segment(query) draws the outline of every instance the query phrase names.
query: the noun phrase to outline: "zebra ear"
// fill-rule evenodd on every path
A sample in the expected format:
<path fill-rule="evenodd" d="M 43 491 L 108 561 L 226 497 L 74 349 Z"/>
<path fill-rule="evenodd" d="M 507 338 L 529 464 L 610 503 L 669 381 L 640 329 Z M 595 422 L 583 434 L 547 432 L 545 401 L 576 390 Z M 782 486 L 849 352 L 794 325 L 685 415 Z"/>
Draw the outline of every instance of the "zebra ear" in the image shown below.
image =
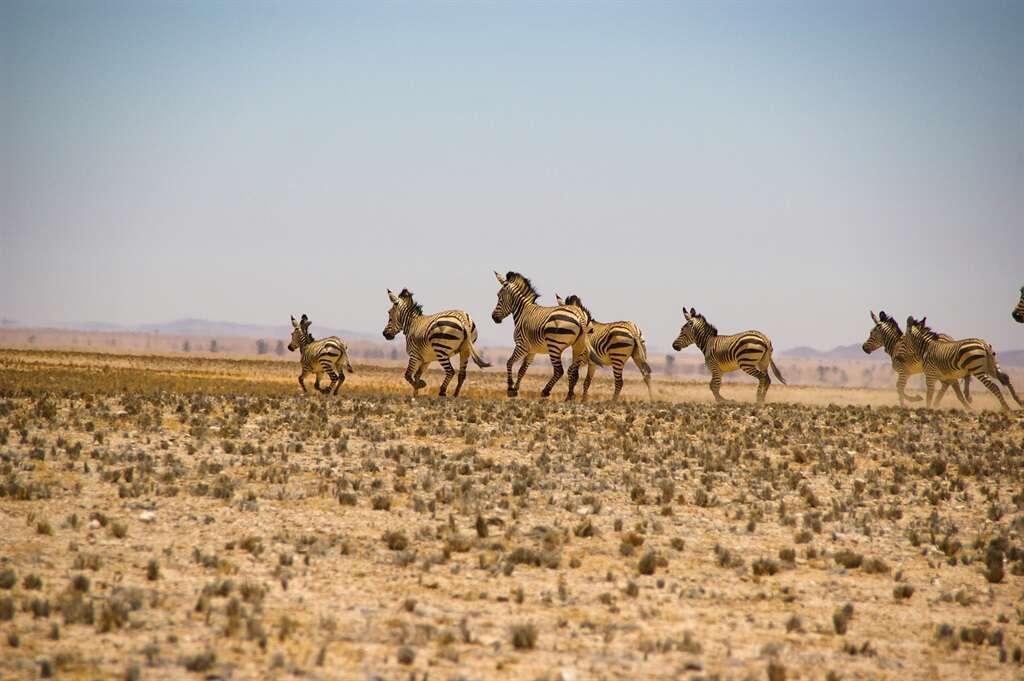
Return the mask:
<path fill-rule="evenodd" d="M 694 307 L 691 306 L 690 311 L 690 315 L 692 316 L 696 316 L 697 314 Z"/>
<path fill-rule="evenodd" d="M 877 324 L 879 323 L 879 319 L 873 311 L 870 311 L 871 318 L 874 323 Z"/>
<path fill-rule="evenodd" d="M 389 298 L 392 303 L 397 303 L 398 299 L 393 293 L 390 289 L 387 290 L 388 296 Z"/>
<path fill-rule="evenodd" d="M 556 293 L 555 296 L 557 304 L 561 306 L 566 304 L 564 300 L 561 296 Z"/>
<path fill-rule="evenodd" d="M 295 319 L 294 316 L 291 316 L 291 321 L 293 325 L 293 327 L 298 328 L 298 323 Z"/>
<path fill-rule="evenodd" d="M 684 320 L 686 321 L 690 321 L 691 317 L 691 315 L 688 311 L 684 305 L 683 312 Z"/>
<path fill-rule="evenodd" d="M 506 282 L 506 279 L 501 276 L 497 271 L 494 271 L 495 276 L 497 280 L 500 285 L 504 286 Z"/>

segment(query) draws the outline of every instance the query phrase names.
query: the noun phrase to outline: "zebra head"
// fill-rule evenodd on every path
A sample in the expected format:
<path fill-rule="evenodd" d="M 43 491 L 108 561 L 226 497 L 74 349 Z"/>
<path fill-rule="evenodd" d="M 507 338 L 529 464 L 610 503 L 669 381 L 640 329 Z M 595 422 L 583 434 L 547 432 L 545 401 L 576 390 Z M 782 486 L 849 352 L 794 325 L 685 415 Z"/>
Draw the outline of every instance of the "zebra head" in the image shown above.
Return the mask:
<path fill-rule="evenodd" d="M 868 338 L 862 345 L 862 349 L 865 353 L 869 354 L 881 347 L 890 348 L 903 337 L 903 333 L 895 319 L 881 311 L 877 317 L 872 310 L 871 317 L 874 324 Z"/>
<path fill-rule="evenodd" d="M 938 335 L 927 326 L 925 316 L 919 321 L 914 319 L 912 316 L 908 316 L 906 324 L 906 331 L 905 338 L 912 351 L 921 357 L 930 343 L 938 338 Z"/>
<path fill-rule="evenodd" d="M 692 306 L 688 312 L 685 306 L 683 310 L 684 322 L 679 334 L 673 343 L 672 347 L 675 351 L 679 351 L 696 342 L 695 328 L 699 320 L 703 321 L 703 316 L 696 313 L 695 309 Z"/>
<path fill-rule="evenodd" d="M 556 293 L 555 295 L 556 301 L 559 306 L 573 306 L 579 309 L 584 315 L 586 319 L 587 329 L 588 334 L 592 334 L 594 330 L 594 320 L 592 315 L 588 308 L 584 306 L 578 295 L 571 294 L 564 299 Z"/>
<path fill-rule="evenodd" d="M 1021 295 L 1020 299 L 1018 303 L 1011 314 L 1011 316 L 1017 323 L 1024 323 L 1024 286 L 1022 286 L 1020 291 Z"/>
<path fill-rule="evenodd" d="M 407 331 L 409 323 L 413 318 L 422 314 L 422 307 L 414 301 L 412 292 L 404 288 L 397 296 L 388 290 L 388 295 L 392 305 L 388 313 L 388 322 L 383 331 L 385 339 L 391 340 L 400 332 Z"/>
<path fill-rule="evenodd" d="M 494 272 L 495 276 L 501 287 L 497 294 L 497 303 L 491 315 L 494 322 L 500 324 L 510 313 L 515 319 L 526 304 L 535 302 L 539 294 L 533 287 L 529 279 L 518 273 L 510 271 L 504 278 L 498 272 Z"/>
<path fill-rule="evenodd" d="M 291 321 L 293 325 L 293 330 L 290 344 L 287 346 L 290 351 L 294 351 L 312 342 L 313 338 L 308 332 L 308 328 L 311 322 L 304 313 L 300 321 L 296 321 L 293 315 Z"/>

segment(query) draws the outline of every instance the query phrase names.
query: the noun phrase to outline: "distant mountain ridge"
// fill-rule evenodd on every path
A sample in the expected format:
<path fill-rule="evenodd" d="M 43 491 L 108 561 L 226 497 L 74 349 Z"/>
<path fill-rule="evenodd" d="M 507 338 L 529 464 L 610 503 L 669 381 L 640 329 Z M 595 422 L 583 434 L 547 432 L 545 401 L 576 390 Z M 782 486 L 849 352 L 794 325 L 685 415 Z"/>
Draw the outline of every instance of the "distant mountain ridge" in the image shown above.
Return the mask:
<path fill-rule="evenodd" d="M 70 330 L 85 331 L 136 333 L 156 333 L 169 335 L 190 336 L 263 338 L 288 338 L 291 333 L 291 325 L 264 325 L 192 318 L 186 318 L 163 323 L 131 325 L 124 325 L 101 322 L 78 322 L 35 324 L 23 324 L 12 322 L 11 326 L 31 327 L 36 328 L 44 327 Z M 372 340 L 379 340 L 377 336 L 359 332 L 316 325 L 312 330 L 316 338 L 336 335 L 345 339 Z"/>
<path fill-rule="evenodd" d="M 803 359 L 832 360 L 861 360 L 890 361 L 884 350 L 880 349 L 869 355 L 864 353 L 860 344 L 850 344 L 836 347 L 828 351 L 823 351 L 807 346 L 801 346 L 781 351 L 776 354 L 780 357 Z M 997 353 L 997 359 L 1000 365 L 1013 366 L 1024 366 L 1024 350 L 1011 350 Z"/>

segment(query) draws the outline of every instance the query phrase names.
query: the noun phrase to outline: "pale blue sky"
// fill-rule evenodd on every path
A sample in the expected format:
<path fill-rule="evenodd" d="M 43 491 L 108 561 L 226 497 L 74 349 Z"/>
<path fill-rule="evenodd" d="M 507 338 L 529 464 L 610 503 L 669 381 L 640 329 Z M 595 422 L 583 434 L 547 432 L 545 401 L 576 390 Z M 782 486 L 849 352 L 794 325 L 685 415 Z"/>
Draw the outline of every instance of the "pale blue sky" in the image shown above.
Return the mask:
<path fill-rule="evenodd" d="M 429 311 L 461 306 L 476 318 L 484 340 L 510 340 L 512 327 L 490 321 L 497 285 L 490 271 L 516 269 L 532 277 L 545 295 L 579 293 L 599 319 L 634 318 L 654 348 L 666 349 L 679 328 L 681 305 L 695 305 L 726 331 L 760 328 L 780 347 L 863 342 L 870 308 L 928 316 L 935 326 L 958 336 L 983 335 L 1001 349 L 1024 347 L 1022 327 L 1009 320 L 1024 270 L 1024 2 L 473 3 L 0 2 L 0 316 L 27 322 L 86 320 L 137 323 L 188 317 L 279 323 L 301 312 L 326 325 L 378 333 L 386 323 L 386 288 L 411 287 Z"/>

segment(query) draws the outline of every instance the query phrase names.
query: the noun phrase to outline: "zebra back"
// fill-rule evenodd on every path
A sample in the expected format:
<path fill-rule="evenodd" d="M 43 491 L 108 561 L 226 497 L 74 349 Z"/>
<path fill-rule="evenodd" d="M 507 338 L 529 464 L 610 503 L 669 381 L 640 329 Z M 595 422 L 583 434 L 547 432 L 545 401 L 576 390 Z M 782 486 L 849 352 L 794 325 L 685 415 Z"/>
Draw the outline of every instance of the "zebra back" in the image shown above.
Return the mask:
<path fill-rule="evenodd" d="M 448 357 L 459 351 L 467 337 L 471 343 L 477 340 L 476 326 L 468 314 L 460 310 L 448 310 L 434 314 L 419 316 L 411 320 L 406 337 L 407 349 L 411 356 L 427 357 L 432 353 L 438 357 Z"/>

